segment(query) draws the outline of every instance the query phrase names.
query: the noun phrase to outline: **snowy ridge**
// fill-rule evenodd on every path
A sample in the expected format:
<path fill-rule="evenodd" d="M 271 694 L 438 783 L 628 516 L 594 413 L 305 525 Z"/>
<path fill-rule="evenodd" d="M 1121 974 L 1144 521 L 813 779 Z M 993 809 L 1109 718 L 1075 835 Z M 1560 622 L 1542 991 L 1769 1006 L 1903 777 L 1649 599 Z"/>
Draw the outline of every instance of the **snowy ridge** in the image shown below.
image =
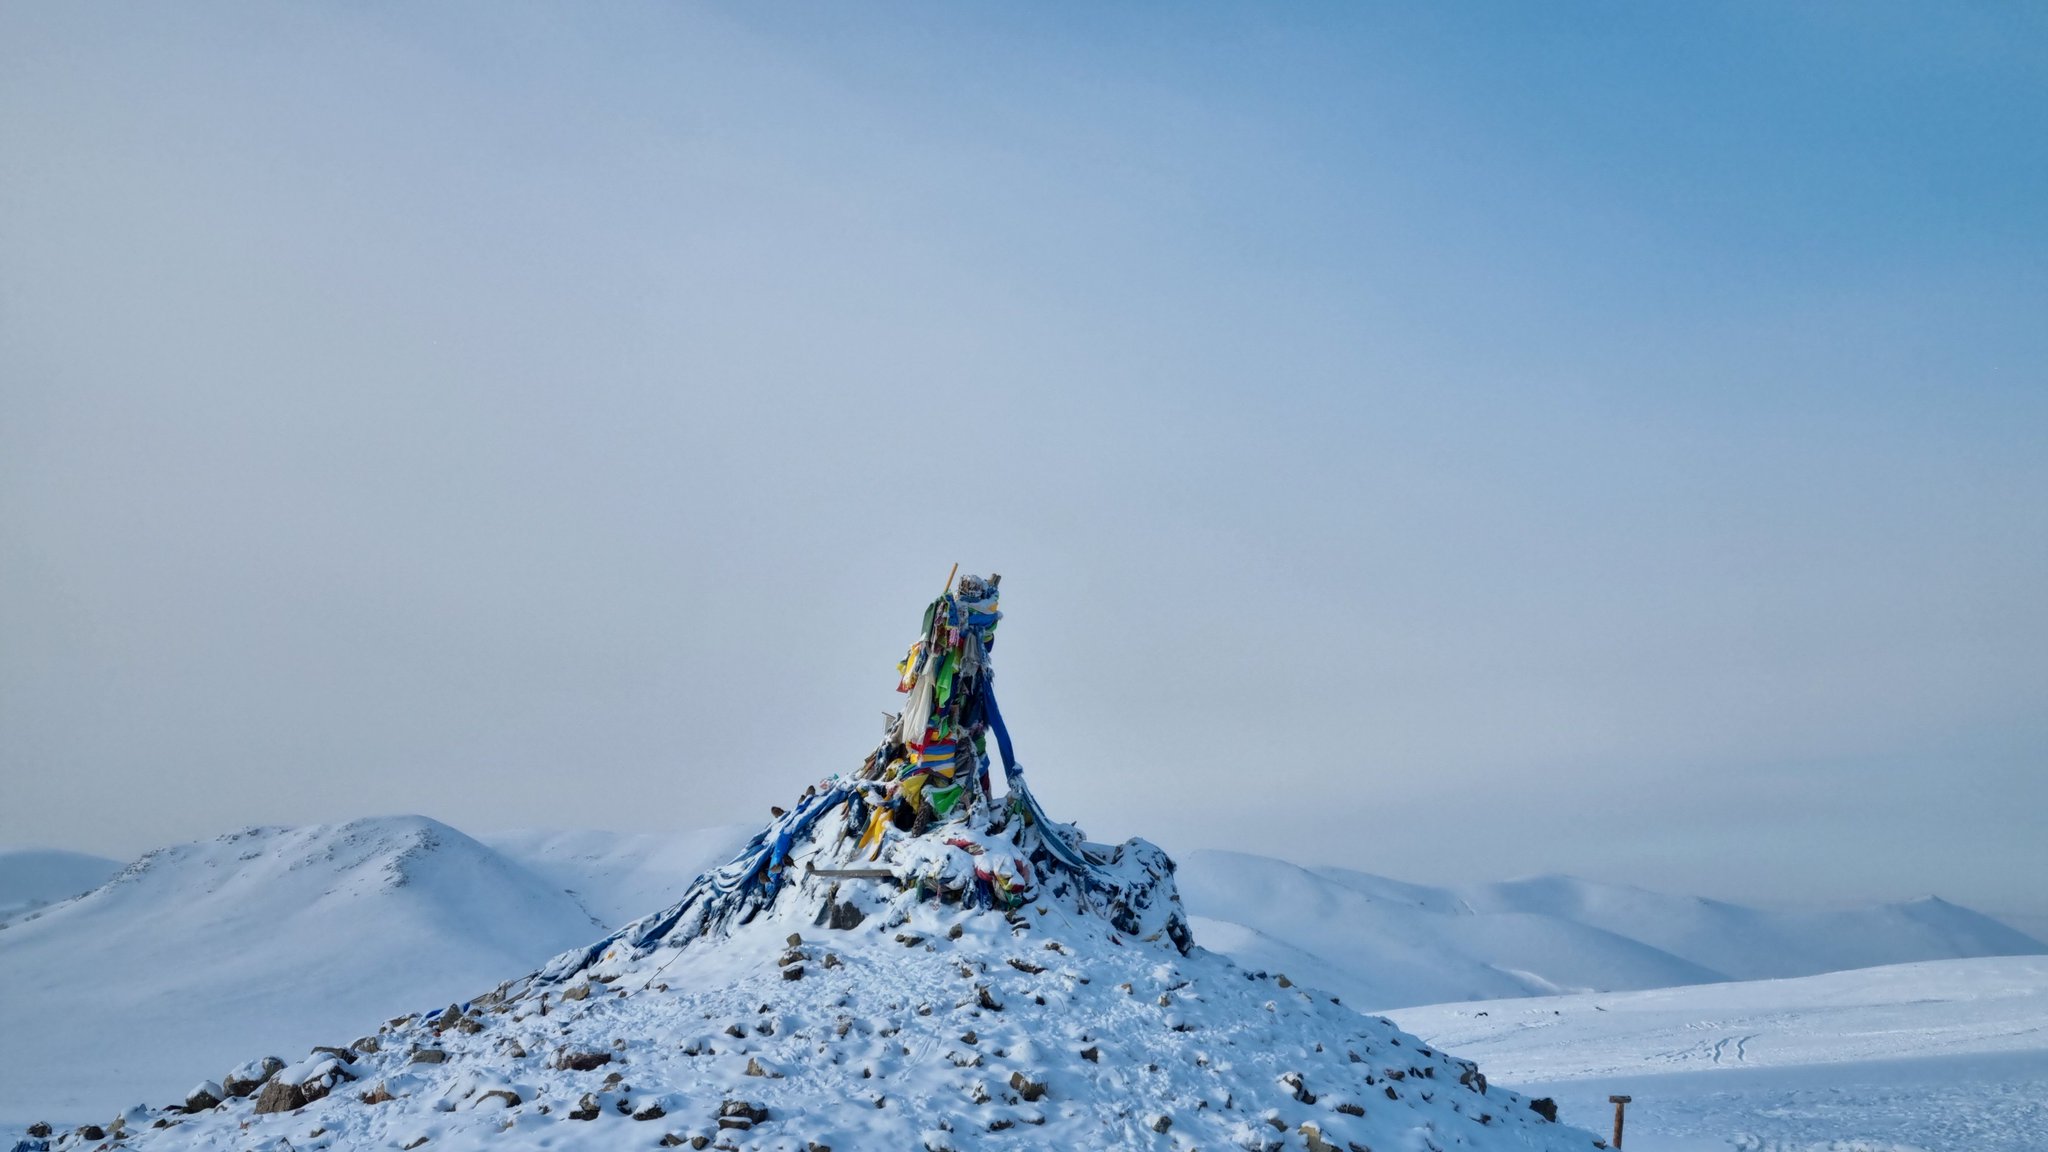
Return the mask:
<path fill-rule="evenodd" d="M 1204 941 L 1246 963 L 1296 972 L 1350 1001 L 1383 1009 L 1406 1005 L 1599 990 L 1624 990 L 1791 976 L 1915 961 L 2048 952 L 2048 946 L 1993 919 L 1938 899 L 1844 910 L 1775 911 L 1558 877 L 1459 887 L 1428 887 L 1343 869 L 1312 869 L 1249 854 L 1200 850 L 1181 857 L 1180 884 L 1197 932 Z"/>
<path fill-rule="evenodd" d="M 616 927 L 669 903 L 698 876 L 731 858 L 756 831 L 752 826 L 730 825 L 668 833 L 623 834 L 603 831 L 529 829 L 477 835 L 477 839 L 510 860 L 568 892 L 595 918 L 608 927 Z"/>
<path fill-rule="evenodd" d="M 598 930 L 572 898 L 454 829 L 423 817 L 395 817 L 309 827 L 246 829 L 207 841 L 168 847 L 143 856 L 99 889 L 0 932 L 0 1117 L 94 1114 L 115 1104 L 177 1095 L 201 1074 L 217 1076 L 257 1046 L 308 1044 L 403 1010 L 422 1008 L 476 990 Z"/>

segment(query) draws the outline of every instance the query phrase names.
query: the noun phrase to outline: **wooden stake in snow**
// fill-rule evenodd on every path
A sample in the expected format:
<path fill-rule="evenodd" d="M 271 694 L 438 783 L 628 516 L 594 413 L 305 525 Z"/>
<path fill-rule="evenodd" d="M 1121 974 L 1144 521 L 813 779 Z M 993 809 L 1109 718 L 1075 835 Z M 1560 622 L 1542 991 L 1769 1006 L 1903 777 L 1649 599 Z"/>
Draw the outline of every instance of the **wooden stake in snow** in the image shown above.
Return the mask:
<path fill-rule="evenodd" d="M 1629 1095 L 1612 1095 L 1608 1098 L 1615 1107 L 1612 1147 L 1618 1151 L 1622 1148 L 1625 1106 L 1633 1099 Z"/>

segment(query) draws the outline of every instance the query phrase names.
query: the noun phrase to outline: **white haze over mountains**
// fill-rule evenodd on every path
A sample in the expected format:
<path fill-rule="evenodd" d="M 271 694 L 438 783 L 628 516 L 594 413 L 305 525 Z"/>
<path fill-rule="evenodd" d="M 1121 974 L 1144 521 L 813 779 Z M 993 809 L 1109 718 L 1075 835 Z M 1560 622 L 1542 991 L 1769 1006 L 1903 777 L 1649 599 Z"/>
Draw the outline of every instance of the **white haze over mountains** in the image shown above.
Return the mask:
<path fill-rule="evenodd" d="M 150 853 L 86 896 L 16 915 L 0 935 L 0 1121 L 25 1123 L 43 1116 L 94 1117 L 144 1098 L 159 1103 L 253 1055 L 349 1040 L 389 1017 L 465 998 L 674 899 L 701 869 L 724 860 L 751 830 L 727 826 L 671 835 L 525 831 L 474 837 L 424 817 L 391 817 L 324 826 L 254 829 Z M 1972 911 L 1938 902 L 1814 913 L 1774 912 L 1559 878 L 1462 888 L 1434 888 L 1235 853 L 1192 852 L 1181 861 L 1179 881 L 1200 945 L 1333 993 L 1361 1010 L 1575 989 L 1649 989 L 1708 980 L 2043 950 L 2043 945 Z M 0 855 L 0 893 L 52 890 L 49 854 Z"/>
<path fill-rule="evenodd" d="M 891 665 L 951 564 L 1005 573 L 1004 704 L 1041 792 L 1100 832 L 1137 810 L 1167 848 L 1224 845 L 1399 875 L 1421 858 L 1444 883 L 1558 872 L 1741 900 L 1895 900 L 1937 891 L 1971 905 L 2041 913 L 2048 802 L 2048 306 L 2042 5 L 1102 4 L 296 4 L 0 3 L 0 838 L 122 855 L 244 824 L 328 822 L 393 810 L 462 813 L 465 824 L 666 827 L 743 819 L 785 797 L 761 761 L 851 767 L 894 698 Z"/>

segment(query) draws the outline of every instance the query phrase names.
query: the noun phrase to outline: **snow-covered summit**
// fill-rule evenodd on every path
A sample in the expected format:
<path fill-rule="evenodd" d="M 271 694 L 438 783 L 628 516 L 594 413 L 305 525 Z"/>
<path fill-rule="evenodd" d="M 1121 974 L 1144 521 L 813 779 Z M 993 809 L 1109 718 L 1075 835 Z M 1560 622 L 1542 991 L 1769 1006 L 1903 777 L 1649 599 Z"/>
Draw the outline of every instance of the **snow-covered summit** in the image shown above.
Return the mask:
<path fill-rule="evenodd" d="M 970 580 L 927 610 L 924 634 L 903 667 L 909 703 L 858 771 L 816 782 L 724 866 L 699 876 L 671 906 L 459 1004 L 396 1016 L 350 1043 L 317 1048 L 301 1060 L 253 1058 L 177 1107 L 124 1114 L 120 1130 L 135 1148 L 249 1149 L 689 1146 L 697 1150 L 1215 1148 L 1338 1150 L 1587 1149 L 1591 1135 L 1556 1124 L 1547 1105 L 1488 1085 L 1476 1067 L 1277 975 L 1249 971 L 1193 945 L 1166 853 L 1142 840 L 1102 846 L 1048 817 L 1025 782 L 994 701 L 988 651 L 995 625 L 993 584 Z M 1007 789 L 994 793 L 985 736 L 998 741 Z M 89 1132 L 57 1136 L 57 1149 L 91 1146 Z"/>
<path fill-rule="evenodd" d="M 253 828 L 150 852 L 95 890 L 0 929 L 0 1109 L 15 1115 L 72 1116 L 106 1107 L 107 1085 L 131 1084 L 129 1100 L 180 1091 L 201 1071 L 216 1077 L 244 1056 L 250 1035 L 270 1035 L 278 1047 L 319 1042 L 402 1011 L 425 1009 L 488 985 L 600 930 L 569 895 L 449 826 L 415 815 L 292 828 Z"/>

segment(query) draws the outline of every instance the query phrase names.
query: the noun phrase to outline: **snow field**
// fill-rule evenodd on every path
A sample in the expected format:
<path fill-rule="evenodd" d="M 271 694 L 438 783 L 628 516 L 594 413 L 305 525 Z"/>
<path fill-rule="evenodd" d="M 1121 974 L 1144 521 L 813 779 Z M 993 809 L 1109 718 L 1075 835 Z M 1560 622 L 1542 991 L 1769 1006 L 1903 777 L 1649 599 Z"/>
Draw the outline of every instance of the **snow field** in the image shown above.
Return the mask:
<path fill-rule="evenodd" d="M 1808 1149 L 1969 1149 L 1973 1152 L 2032 1152 L 2048 1145 L 2048 956 L 1952 960 L 1883 967 L 1800 978 L 1630 992 L 1428 1006 L 1394 1011 L 1400 1024 L 1477 1061 L 1505 1083 L 1558 1099 L 1566 1119 L 1604 1131 L 1608 1094 L 1630 1094 L 1630 1149 L 1737 1149 L 1803 1152 Z"/>

